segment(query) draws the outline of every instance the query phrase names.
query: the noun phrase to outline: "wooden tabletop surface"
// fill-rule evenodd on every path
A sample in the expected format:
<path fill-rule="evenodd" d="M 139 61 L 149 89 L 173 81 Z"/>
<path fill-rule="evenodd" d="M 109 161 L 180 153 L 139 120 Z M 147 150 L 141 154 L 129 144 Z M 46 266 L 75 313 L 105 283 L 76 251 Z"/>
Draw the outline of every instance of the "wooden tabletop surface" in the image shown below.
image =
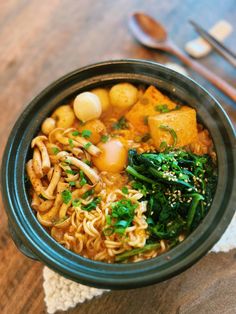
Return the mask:
<path fill-rule="evenodd" d="M 91 63 L 103 60 L 125 58 L 139 58 L 155 60 L 161 63 L 179 61 L 171 56 L 141 47 L 133 38 L 128 30 L 127 21 L 130 14 L 135 11 L 144 11 L 152 15 L 163 23 L 178 46 L 183 49 L 185 43 L 195 37 L 194 31 L 188 22 L 190 18 L 208 28 L 221 19 L 225 19 L 235 26 L 236 14 L 235 0 L 190 0 L 186 1 L 176 0 L 169 1 L 141 0 L 103 0 L 99 1 L 87 0 L 74 1 L 64 0 L 9 0 L 0 2 L 0 137 L 0 159 L 8 136 L 15 121 L 27 103 L 52 81 L 72 70 Z M 163 283 L 141 289 L 126 291 L 115 291 L 71 309 L 66 313 L 136 313 L 236 313 L 236 249 L 228 253 L 209 254 L 191 268 L 180 275 Z M 10 237 L 7 228 L 7 220 L 2 201 L 0 207 L 0 314 L 46 313 L 42 283 L 42 265 L 25 257 L 17 250 Z M 235 69 L 214 52 L 200 61 L 235 87 Z M 189 71 L 190 75 L 216 96 L 222 104 L 229 115 L 234 125 L 236 125 L 236 105 L 195 73 Z M 226 40 L 226 44 L 232 49 L 236 49 L 236 38 L 235 33 Z"/>

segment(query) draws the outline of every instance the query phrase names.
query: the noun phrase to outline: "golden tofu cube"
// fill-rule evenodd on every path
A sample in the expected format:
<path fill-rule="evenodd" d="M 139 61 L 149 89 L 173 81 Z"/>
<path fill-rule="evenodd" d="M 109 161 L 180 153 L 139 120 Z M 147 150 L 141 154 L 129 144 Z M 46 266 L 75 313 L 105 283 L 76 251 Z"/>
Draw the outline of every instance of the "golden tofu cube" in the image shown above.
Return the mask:
<path fill-rule="evenodd" d="M 177 105 L 153 86 L 149 86 L 142 97 L 131 109 L 125 116 L 128 121 L 135 127 L 135 129 L 144 134 L 149 132 L 148 123 L 148 117 L 151 116 L 160 114 L 157 107 L 164 106 L 168 109 L 166 110 L 173 110 Z"/>
<path fill-rule="evenodd" d="M 191 143 L 197 139 L 197 133 L 198 135 L 197 127 L 196 112 L 194 109 L 187 106 L 183 106 L 178 110 L 174 110 L 170 112 L 157 115 L 149 117 L 148 122 L 150 129 L 151 138 L 153 139 L 155 147 L 159 150 L 161 150 L 161 143 L 165 142 L 169 146 L 174 145 L 174 136 L 176 133 L 176 143 L 175 147 L 182 147 L 187 145 Z"/>

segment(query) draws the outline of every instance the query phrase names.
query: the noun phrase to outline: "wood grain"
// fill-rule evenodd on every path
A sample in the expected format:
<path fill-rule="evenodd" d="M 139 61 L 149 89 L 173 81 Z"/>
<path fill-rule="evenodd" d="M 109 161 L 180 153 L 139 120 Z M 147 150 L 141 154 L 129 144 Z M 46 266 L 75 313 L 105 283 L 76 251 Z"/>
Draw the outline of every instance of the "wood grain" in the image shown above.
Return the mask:
<path fill-rule="evenodd" d="M 185 43 L 196 35 L 187 21 L 191 18 L 207 28 L 223 17 L 233 25 L 236 18 L 235 0 L 219 1 L 191 0 L 187 1 L 123 0 L 79 1 L 57 0 L 44 1 L 30 0 L 9 0 L 0 2 L 0 135 L 0 160 L 10 131 L 15 121 L 30 100 L 53 80 L 68 72 L 84 65 L 103 60 L 119 58 L 144 58 L 164 63 L 168 61 L 176 62 L 176 59 L 168 55 L 143 48 L 134 40 L 127 27 L 127 17 L 134 11 L 144 11 L 159 19 L 167 28 L 172 38 L 181 49 Z M 210 254 L 189 270 L 179 276 L 158 285 L 136 290 L 112 292 L 69 311 L 68 313 L 196 313 L 236 313 L 236 302 L 234 296 L 236 289 L 236 269 L 235 264 L 236 250 L 226 254 Z M 6 215 L 1 200 L 0 205 L 1 226 L 0 231 L 0 314 L 46 313 L 42 283 L 42 264 L 32 261 L 20 254 L 9 237 Z M 218 56 L 213 53 L 200 62 L 235 86 L 235 70 Z M 203 85 L 219 99 L 233 122 L 236 126 L 236 105 L 207 82 L 189 70 L 190 75 Z M 232 49 L 236 47 L 235 36 L 231 36 L 226 43 Z"/>

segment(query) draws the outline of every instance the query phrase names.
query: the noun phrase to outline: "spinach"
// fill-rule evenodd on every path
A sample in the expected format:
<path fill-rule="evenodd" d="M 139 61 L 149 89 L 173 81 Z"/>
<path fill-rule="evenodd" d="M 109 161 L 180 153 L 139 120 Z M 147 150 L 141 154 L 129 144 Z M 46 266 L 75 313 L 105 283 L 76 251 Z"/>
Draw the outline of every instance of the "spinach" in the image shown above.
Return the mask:
<path fill-rule="evenodd" d="M 92 201 L 85 205 L 81 206 L 82 209 L 86 211 L 90 211 L 96 209 L 97 205 L 101 202 L 101 198 L 99 197 L 95 197 Z"/>
<path fill-rule="evenodd" d="M 171 150 L 159 153 L 147 153 L 139 154 L 134 150 L 129 151 L 127 171 L 131 178 L 135 180 L 135 187 L 139 190 L 144 187 L 146 191 L 142 199 L 147 201 L 147 210 L 146 215 L 151 242 L 164 239 L 177 243 L 179 234 L 186 235 L 194 230 L 205 216 L 209 208 L 216 189 L 217 177 L 216 166 L 209 155 L 199 156 L 183 150 Z"/>
<path fill-rule="evenodd" d="M 142 248 L 138 248 L 132 249 L 126 252 L 120 254 L 115 257 L 115 261 L 118 262 L 120 262 L 126 260 L 131 257 L 144 252 L 156 249 L 160 247 L 160 244 L 158 243 L 151 243 L 153 244 L 148 244 L 146 245 Z"/>

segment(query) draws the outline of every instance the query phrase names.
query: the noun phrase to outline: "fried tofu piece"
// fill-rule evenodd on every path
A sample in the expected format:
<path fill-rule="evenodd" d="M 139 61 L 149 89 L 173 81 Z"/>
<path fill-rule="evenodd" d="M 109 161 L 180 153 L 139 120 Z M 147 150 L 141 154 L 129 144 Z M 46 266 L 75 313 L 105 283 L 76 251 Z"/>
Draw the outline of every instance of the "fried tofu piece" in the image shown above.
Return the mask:
<path fill-rule="evenodd" d="M 198 134 L 197 127 L 196 112 L 194 109 L 187 106 L 183 106 L 178 110 L 174 110 L 170 112 L 157 115 L 149 117 L 148 122 L 150 129 L 150 133 L 153 140 L 155 146 L 159 151 L 162 150 L 161 143 L 164 142 L 169 146 L 175 145 L 174 144 L 175 133 L 176 135 L 176 143 L 175 147 L 182 147 L 189 144 L 193 142 L 197 139 Z"/>
<path fill-rule="evenodd" d="M 149 132 L 148 124 L 147 122 L 149 116 L 157 115 L 161 113 L 162 112 L 158 111 L 158 106 L 165 106 L 167 110 L 171 110 L 175 108 L 176 106 L 177 105 L 153 86 L 149 86 L 142 97 L 131 109 L 125 116 L 128 121 L 140 132 L 144 134 Z"/>

